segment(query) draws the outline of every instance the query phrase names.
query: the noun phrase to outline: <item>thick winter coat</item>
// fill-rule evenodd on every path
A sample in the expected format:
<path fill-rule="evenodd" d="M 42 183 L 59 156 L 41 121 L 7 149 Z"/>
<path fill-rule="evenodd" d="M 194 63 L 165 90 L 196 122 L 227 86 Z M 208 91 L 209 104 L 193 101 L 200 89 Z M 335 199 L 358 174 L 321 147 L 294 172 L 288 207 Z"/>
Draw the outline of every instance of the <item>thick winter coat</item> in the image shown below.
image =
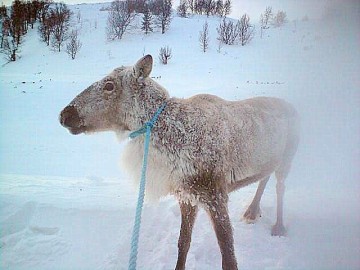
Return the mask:
<path fill-rule="evenodd" d="M 116 69 L 103 79 L 95 83 L 78 95 L 61 113 L 60 118 L 61 124 L 74 134 L 111 130 L 115 131 L 120 139 L 126 138 L 130 132 L 138 129 L 151 119 L 158 108 L 165 102 L 166 106 L 152 130 L 149 154 L 146 189 L 146 198 L 155 199 L 171 193 L 179 199 L 182 216 L 182 222 L 179 240 L 179 255 L 176 269 L 184 269 L 191 238 L 191 233 L 198 206 L 203 207 L 209 214 L 217 236 L 223 259 L 223 269 L 236 269 L 237 265 L 234 252 L 232 231 L 227 209 L 228 193 L 239 188 L 255 182 L 260 182 L 258 190 L 253 201 L 243 217 L 248 221 L 253 223 L 259 215 L 259 201 L 270 175 L 275 172 L 277 178 L 278 214 L 277 221 L 272 230 L 273 235 L 285 235 L 282 217 L 284 181 L 289 171 L 292 160 L 297 148 L 299 137 L 299 121 L 297 112 L 290 104 L 278 98 L 260 97 L 239 101 L 226 101 L 216 96 L 204 94 L 185 99 L 171 98 L 166 90 L 149 77 L 152 67 L 152 57 L 148 55 L 141 59 L 132 67 L 123 67 Z M 140 136 L 128 142 L 123 158 L 126 170 L 132 174 L 135 181 L 139 182 L 144 148 L 144 137 Z"/>

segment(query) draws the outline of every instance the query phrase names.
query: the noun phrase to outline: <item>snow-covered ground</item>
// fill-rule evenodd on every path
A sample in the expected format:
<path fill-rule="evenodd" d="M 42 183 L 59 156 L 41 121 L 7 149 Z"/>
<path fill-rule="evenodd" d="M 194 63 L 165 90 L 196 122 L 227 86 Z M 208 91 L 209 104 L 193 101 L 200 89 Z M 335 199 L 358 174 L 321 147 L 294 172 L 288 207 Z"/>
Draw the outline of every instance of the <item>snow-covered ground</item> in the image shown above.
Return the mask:
<path fill-rule="evenodd" d="M 294 104 L 302 116 L 302 140 L 287 182 L 285 202 L 285 222 L 289 233 L 287 238 L 270 237 L 270 229 L 275 219 L 275 190 L 273 180 L 265 192 L 262 202 L 262 216 L 256 224 L 247 225 L 240 218 L 256 191 L 256 185 L 250 186 L 231 194 L 229 207 L 234 231 L 236 253 L 240 269 L 360 269 L 360 263 L 360 126 L 360 27 L 360 5 L 358 1 L 345 1 L 336 6 L 316 4 L 325 8 L 313 18 L 310 10 L 290 19 L 288 24 L 281 28 L 267 30 L 262 40 L 258 34 L 248 46 L 225 46 L 217 53 L 216 28 L 219 18 L 209 18 L 211 44 L 209 52 L 202 53 L 199 47 L 198 36 L 206 17 L 196 16 L 186 19 L 174 18 L 169 31 L 163 35 L 158 32 L 145 36 L 137 31 L 126 33 L 122 41 L 108 42 L 105 37 L 106 12 L 99 12 L 100 5 L 85 5 L 73 6 L 74 11 L 80 10 L 82 16 L 81 39 L 83 46 L 76 60 L 72 61 L 66 54 L 53 52 L 40 42 L 36 30 L 29 31 L 21 50 L 22 59 L 0 67 L 0 269 L 127 269 L 132 227 L 137 195 L 136 188 L 117 164 L 122 148 L 112 133 L 72 136 L 58 124 L 58 113 L 76 94 L 120 65 L 131 65 L 144 54 L 151 53 L 156 60 L 160 47 L 168 45 L 172 48 L 173 56 L 168 66 L 164 66 L 155 61 L 152 76 L 174 96 L 185 97 L 204 92 L 234 100 L 263 95 L 282 97 Z M 144 206 L 138 263 L 138 269 L 173 269 L 176 262 L 180 214 L 176 201 L 168 196 L 157 204 Z M 215 235 L 206 214 L 202 210 L 196 222 L 186 269 L 221 269 L 221 258 Z M 309 21 L 300 20 L 309 14 Z"/>

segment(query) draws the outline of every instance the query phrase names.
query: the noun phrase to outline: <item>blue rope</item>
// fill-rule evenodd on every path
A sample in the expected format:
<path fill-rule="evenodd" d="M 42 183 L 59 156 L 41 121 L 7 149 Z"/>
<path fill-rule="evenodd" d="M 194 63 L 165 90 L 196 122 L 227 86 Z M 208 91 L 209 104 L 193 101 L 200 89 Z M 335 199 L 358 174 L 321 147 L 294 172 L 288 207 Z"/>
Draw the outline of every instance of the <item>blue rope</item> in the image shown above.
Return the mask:
<path fill-rule="evenodd" d="M 147 132 L 147 128 L 150 127 L 150 131 L 156 122 L 159 116 L 165 108 L 166 106 L 166 102 L 164 102 L 161 107 L 157 110 L 153 117 L 150 121 L 145 123 L 144 126 L 137 130 L 131 133 L 130 133 L 129 137 L 132 138 L 132 139 L 137 137 L 138 136 Z"/>
<path fill-rule="evenodd" d="M 146 174 L 148 157 L 150 139 L 151 135 L 151 130 L 155 124 L 159 116 L 166 106 L 166 103 L 163 103 L 161 107 L 158 109 L 153 117 L 150 121 L 145 123 L 145 125 L 139 129 L 133 132 L 128 136 L 131 138 L 135 138 L 140 135 L 146 133 L 145 137 L 143 163 L 141 175 L 141 179 L 139 189 L 135 218 L 132 236 L 130 256 L 128 270 L 135 270 L 136 266 L 138 250 L 138 246 L 139 236 L 141 221 L 141 216 L 143 205 L 145 193 Z"/>

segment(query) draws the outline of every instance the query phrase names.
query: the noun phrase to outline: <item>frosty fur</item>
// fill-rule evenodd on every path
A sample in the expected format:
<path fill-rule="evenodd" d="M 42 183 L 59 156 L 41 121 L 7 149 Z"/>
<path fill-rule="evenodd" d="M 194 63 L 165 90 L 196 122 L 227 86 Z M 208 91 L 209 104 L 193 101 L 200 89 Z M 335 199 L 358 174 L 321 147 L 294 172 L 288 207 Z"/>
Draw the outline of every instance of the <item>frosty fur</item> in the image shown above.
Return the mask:
<path fill-rule="evenodd" d="M 130 132 L 139 128 L 152 117 L 158 108 L 166 101 L 166 106 L 152 130 L 149 153 L 146 189 L 146 199 L 154 200 L 169 194 L 176 196 L 180 205 L 182 220 L 178 246 L 179 251 L 176 269 L 185 269 L 186 256 L 190 246 L 192 229 L 199 206 L 204 208 L 210 216 L 221 251 L 223 269 L 237 269 L 231 225 L 227 209 L 228 193 L 237 189 L 255 182 L 259 182 L 259 186 L 253 201 L 244 215 L 244 219 L 249 222 L 254 222 L 259 215 L 259 205 L 262 194 L 270 175 L 275 172 L 277 180 L 277 220 L 272 230 L 273 235 L 281 236 L 286 234 L 283 222 L 283 205 L 284 181 L 289 171 L 292 160 L 297 148 L 299 137 L 299 122 L 297 113 L 289 103 L 276 98 L 260 97 L 239 101 L 226 101 L 216 96 L 203 94 L 186 99 L 170 98 L 168 92 L 149 77 L 152 67 L 152 57 L 148 55 L 141 59 L 132 67 L 123 67 L 116 69 L 102 80 L 93 84 L 76 97 L 60 114 L 60 122 L 74 134 L 111 130 L 115 131 L 121 140 L 127 137 Z M 140 180 L 144 143 L 144 137 L 140 136 L 128 142 L 122 158 L 125 169 L 131 174 L 135 182 Z"/>

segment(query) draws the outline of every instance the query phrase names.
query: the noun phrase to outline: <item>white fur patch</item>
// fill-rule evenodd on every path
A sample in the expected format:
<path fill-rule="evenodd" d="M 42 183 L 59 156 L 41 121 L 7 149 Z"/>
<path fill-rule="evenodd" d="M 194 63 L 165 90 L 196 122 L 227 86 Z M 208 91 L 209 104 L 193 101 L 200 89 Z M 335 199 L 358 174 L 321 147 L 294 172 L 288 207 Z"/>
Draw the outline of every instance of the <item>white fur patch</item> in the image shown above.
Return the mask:
<path fill-rule="evenodd" d="M 171 191 L 171 166 L 167 165 L 168 161 L 165 158 L 158 154 L 150 145 L 149 152 L 146 176 L 146 194 L 145 199 L 148 201 L 155 201 L 164 196 L 168 195 Z M 139 185 L 143 163 L 144 147 L 144 138 L 136 138 L 127 144 L 124 151 L 122 155 L 121 163 L 125 171 L 129 173 L 130 176 L 133 180 L 136 185 Z"/>

